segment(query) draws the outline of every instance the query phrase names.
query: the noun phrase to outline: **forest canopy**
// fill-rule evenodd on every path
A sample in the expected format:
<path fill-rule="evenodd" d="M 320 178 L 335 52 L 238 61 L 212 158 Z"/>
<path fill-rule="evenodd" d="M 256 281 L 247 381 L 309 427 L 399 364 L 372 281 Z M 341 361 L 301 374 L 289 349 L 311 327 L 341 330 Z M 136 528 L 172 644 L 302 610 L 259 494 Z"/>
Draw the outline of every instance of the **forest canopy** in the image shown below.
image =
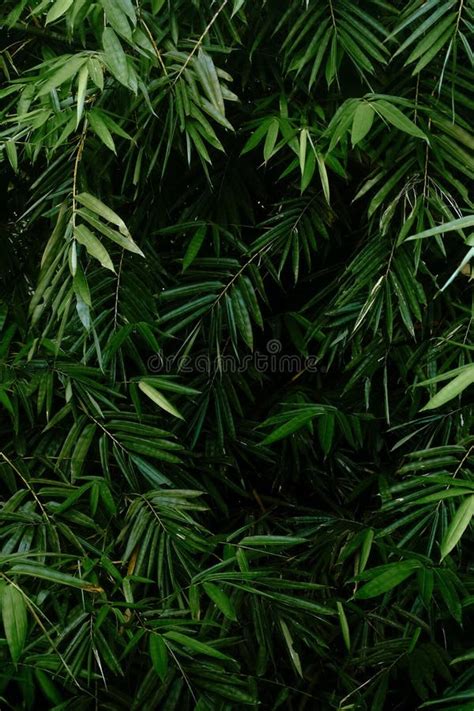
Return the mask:
<path fill-rule="evenodd" d="M 247 708 L 331 711 L 473 710 L 474 706 L 473 571 L 474 456 L 471 262 L 474 254 L 472 87 L 474 5 L 468 0 L 4 0 L 0 6 L 0 173 L 2 197 L 0 268 L 0 701 L 1 709 L 219 711 Z"/>

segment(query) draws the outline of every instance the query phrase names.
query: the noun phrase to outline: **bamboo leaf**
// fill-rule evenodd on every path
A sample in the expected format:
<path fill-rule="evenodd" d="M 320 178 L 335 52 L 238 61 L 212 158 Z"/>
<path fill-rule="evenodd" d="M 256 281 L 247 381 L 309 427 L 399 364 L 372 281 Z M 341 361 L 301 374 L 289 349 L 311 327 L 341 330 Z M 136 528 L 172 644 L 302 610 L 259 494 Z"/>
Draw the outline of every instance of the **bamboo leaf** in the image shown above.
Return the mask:
<path fill-rule="evenodd" d="M 145 258 L 144 254 L 142 251 L 130 236 L 123 236 L 125 235 L 111 228 L 99 220 L 95 214 L 88 210 L 80 209 L 76 213 L 80 216 L 92 226 L 96 231 L 101 233 L 109 239 L 119 245 L 124 249 Z"/>
<path fill-rule="evenodd" d="M 89 73 L 88 68 L 88 64 L 84 64 L 81 68 L 79 72 L 78 78 L 77 99 L 77 109 L 76 130 L 79 125 L 82 115 L 83 111 L 86 92 Z"/>
<path fill-rule="evenodd" d="M 76 195 L 76 200 L 90 210 L 96 214 L 99 218 L 103 218 L 118 227 L 121 233 L 130 238 L 130 234 L 123 220 L 100 200 L 94 196 L 84 192 Z"/>
<path fill-rule="evenodd" d="M 149 637 L 149 649 L 153 667 L 158 675 L 162 682 L 164 682 L 167 676 L 168 670 L 168 651 L 166 643 L 161 635 L 152 633 Z"/>
<path fill-rule="evenodd" d="M 203 582 L 203 587 L 206 593 L 224 615 L 228 619 L 235 621 L 237 617 L 234 605 L 228 595 L 218 586 L 208 582 Z"/>
<path fill-rule="evenodd" d="M 10 574 L 14 575 L 32 577 L 69 587 L 77 588 L 89 592 L 103 592 L 102 588 L 72 575 L 42 565 L 31 563 L 18 564 L 13 565 L 9 570 Z"/>
<path fill-rule="evenodd" d="M 8 160 L 14 172 L 17 173 L 18 171 L 18 155 L 16 145 L 15 143 L 11 138 L 4 143 Z"/>
<path fill-rule="evenodd" d="M 325 455 L 328 455 L 331 449 L 333 440 L 335 425 L 335 412 L 327 412 L 318 419 L 318 435 L 322 449 Z"/>
<path fill-rule="evenodd" d="M 218 659 L 225 660 L 231 660 L 231 658 L 211 646 L 179 632 L 169 631 L 164 634 L 165 637 L 195 652 Z"/>
<path fill-rule="evenodd" d="M 58 19 L 67 12 L 67 11 L 71 6 L 74 0 L 56 0 L 50 8 L 47 14 L 46 19 L 46 25 Z"/>
<path fill-rule="evenodd" d="M 126 54 L 125 53 L 119 39 L 111 27 L 106 27 L 103 32 L 102 37 L 102 44 L 104 52 L 104 59 L 110 71 L 120 83 L 129 88 L 129 71 Z"/>
<path fill-rule="evenodd" d="M 457 544 L 468 527 L 474 514 L 474 494 L 467 496 L 457 510 L 451 522 L 441 543 L 440 549 L 441 555 L 441 561 L 445 558 Z"/>
<path fill-rule="evenodd" d="M 264 546 L 281 547 L 285 548 L 307 542 L 305 538 L 292 536 L 264 535 L 254 535 L 252 536 L 245 536 L 240 542 L 241 545 L 245 547 L 251 546 L 262 547 Z"/>
<path fill-rule="evenodd" d="M 459 231 L 470 227 L 474 227 L 474 214 L 456 219 L 412 235 L 407 238 L 407 240 L 421 239 L 451 231 Z"/>
<path fill-rule="evenodd" d="M 411 63 L 429 51 L 432 46 L 437 46 L 440 38 L 448 32 L 449 33 L 450 28 L 454 29 L 457 16 L 457 12 L 450 14 L 440 22 L 427 34 L 424 37 L 412 52 L 406 61 L 406 64 Z"/>
<path fill-rule="evenodd" d="M 303 679 L 303 673 L 300 658 L 298 654 L 294 648 L 294 642 L 288 627 L 284 620 L 280 619 L 280 623 L 285 641 L 290 657 L 295 668 L 299 676 Z"/>
<path fill-rule="evenodd" d="M 425 140 L 429 143 L 428 138 L 420 128 L 403 114 L 397 107 L 383 100 L 379 100 L 373 104 L 374 109 L 379 113 L 391 124 L 400 130 L 411 135 Z"/>
<path fill-rule="evenodd" d="M 340 601 L 337 601 L 337 606 L 339 621 L 344 642 L 344 643 L 349 653 L 351 649 L 350 631 L 348 624 L 343 605 Z"/>
<path fill-rule="evenodd" d="M 186 271 L 192 263 L 197 256 L 204 240 L 206 235 L 207 227 L 206 225 L 201 225 L 196 231 L 193 236 L 186 250 L 185 254 L 183 258 L 183 263 L 182 272 Z"/>
<path fill-rule="evenodd" d="M 132 36 L 131 28 L 126 14 L 120 6 L 120 1 L 114 0 L 99 0 L 106 14 L 107 21 L 117 33 L 129 40 L 131 40 Z"/>
<path fill-rule="evenodd" d="M 74 237 L 79 243 L 84 245 L 89 254 L 100 262 L 103 267 L 112 271 L 115 272 L 114 266 L 106 249 L 93 233 L 84 225 L 79 225 L 74 230 Z"/>
<path fill-rule="evenodd" d="M 45 81 L 38 92 L 38 97 L 44 96 L 54 89 L 55 89 L 74 77 L 87 60 L 85 56 L 79 54 L 77 55 L 65 55 L 62 59 L 62 63 L 59 69 L 53 73 L 51 77 Z"/>
<path fill-rule="evenodd" d="M 14 585 L 10 583 L 2 586 L 0 599 L 2 612 L 2 619 L 9 650 L 13 663 L 16 665 L 22 654 L 26 640 L 27 630 L 27 612 L 24 597 L 20 590 Z"/>
<path fill-rule="evenodd" d="M 116 155 L 116 149 L 114 141 L 109 129 L 99 113 L 93 110 L 88 113 L 88 119 L 93 130 L 106 147 L 110 149 Z"/>
<path fill-rule="evenodd" d="M 301 175 L 303 176 L 306 162 L 306 156 L 307 138 L 308 134 L 307 129 L 302 129 L 300 133 L 299 148 L 299 159 Z"/>
<path fill-rule="evenodd" d="M 159 407 L 170 414 L 180 419 L 184 419 L 177 409 L 157 390 L 153 387 L 144 381 L 140 381 L 138 386 L 143 393 L 148 397 Z"/>
<path fill-rule="evenodd" d="M 265 437 L 261 444 L 264 445 L 268 445 L 285 438 L 301 429 L 306 425 L 316 416 L 322 413 L 305 413 L 305 414 L 294 417 Z"/>
<path fill-rule="evenodd" d="M 245 301 L 238 287 L 234 287 L 231 294 L 233 310 L 235 317 L 236 324 L 245 342 L 252 351 L 253 348 L 253 333 L 250 318 Z"/>
<path fill-rule="evenodd" d="M 357 591 L 355 595 L 357 599 L 367 599 L 378 596 L 391 590 L 400 584 L 413 574 L 420 565 L 417 561 L 410 560 L 392 564 L 388 568 L 374 577 Z"/>
<path fill-rule="evenodd" d="M 364 139 L 371 129 L 374 117 L 374 111 L 370 103 L 364 101 L 358 105 L 354 113 L 352 125 L 351 138 L 352 146 L 354 147 Z"/>
<path fill-rule="evenodd" d="M 273 118 L 268 127 L 265 140 L 263 153 L 265 162 L 268 162 L 273 153 L 278 136 L 279 130 L 279 123 L 277 119 Z"/>
<path fill-rule="evenodd" d="M 430 410 L 440 407 L 462 393 L 470 385 L 474 382 L 474 364 L 472 364 L 467 366 L 452 380 L 434 395 L 422 409 L 421 411 Z"/>
<path fill-rule="evenodd" d="M 330 203 L 330 192 L 329 181 L 325 162 L 323 157 L 320 153 L 316 153 L 318 168 L 321 182 L 323 190 L 324 196 L 329 206 Z"/>

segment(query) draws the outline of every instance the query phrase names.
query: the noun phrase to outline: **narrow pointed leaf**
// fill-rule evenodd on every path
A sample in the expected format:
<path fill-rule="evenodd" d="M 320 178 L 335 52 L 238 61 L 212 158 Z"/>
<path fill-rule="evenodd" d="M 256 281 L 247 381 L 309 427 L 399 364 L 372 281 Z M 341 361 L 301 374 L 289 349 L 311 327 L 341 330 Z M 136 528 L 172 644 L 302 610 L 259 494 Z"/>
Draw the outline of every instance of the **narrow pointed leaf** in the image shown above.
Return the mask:
<path fill-rule="evenodd" d="M 359 589 L 356 593 L 356 599 L 368 599 L 385 593 L 391 590 L 400 584 L 413 574 L 420 565 L 417 561 L 405 561 L 392 564 L 389 569 L 382 572 L 373 578 Z"/>
<path fill-rule="evenodd" d="M 359 104 L 354 114 L 352 125 L 351 138 L 352 146 L 356 146 L 360 141 L 364 139 L 371 129 L 374 117 L 374 111 L 370 103 L 365 101 Z"/>
<path fill-rule="evenodd" d="M 422 409 L 421 411 L 430 410 L 440 407 L 462 393 L 462 392 L 474 382 L 474 364 L 465 367 L 462 372 L 436 393 Z"/>
<path fill-rule="evenodd" d="M 9 583 L 3 586 L 1 593 L 1 601 L 2 619 L 9 650 L 12 659 L 15 665 L 19 660 L 22 654 L 26 638 L 27 630 L 27 613 L 26 606 L 23 594 L 19 591 L 15 585 Z"/>
<path fill-rule="evenodd" d="M 78 225 L 74 231 L 74 235 L 77 241 L 85 246 L 88 253 L 102 264 L 102 266 L 114 272 L 115 270 L 111 259 L 107 251 L 98 238 L 84 225 Z"/>
<path fill-rule="evenodd" d="M 445 558 L 457 544 L 468 527 L 474 514 L 474 494 L 467 496 L 456 512 L 451 522 L 441 543 L 440 549 L 441 553 L 441 561 Z"/>
<path fill-rule="evenodd" d="M 427 137 L 421 129 L 395 106 L 383 100 L 378 100 L 374 105 L 375 110 L 392 125 L 398 129 L 408 134 L 428 141 Z"/>
<path fill-rule="evenodd" d="M 166 678 L 168 670 L 168 650 L 165 642 L 162 636 L 158 634 L 150 634 L 149 641 L 149 649 L 153 667 L 160 678 L 163 683 Z"/>
<path fill-rule="evenodd" d="M 138 386 L 143 393 L 148 397 L 159 407 L 170 414 L 180 419 L 184 419 L 177 409 L 157 390 L 153 387 L 144 381 L 140 381 Z"/>
<path fill-rule="evenodd" d="M 204 241 L 207 229 L 206 225 L 201 225 L 196 231 L 191 240 L 188 246 L 185 254 L 183 260 L 183 268 L 182 266 L 183 273 L 190 266 L 198 254 L 203 242 Z"/>
<path fill-rule="evenodd" d="M 206 593 L 224 615 L 227 618 L 234 621 L 237 619 L 235 608 L 230 598 L 223 590 L 213 583 L 203 582 L 203 587 Z"/>

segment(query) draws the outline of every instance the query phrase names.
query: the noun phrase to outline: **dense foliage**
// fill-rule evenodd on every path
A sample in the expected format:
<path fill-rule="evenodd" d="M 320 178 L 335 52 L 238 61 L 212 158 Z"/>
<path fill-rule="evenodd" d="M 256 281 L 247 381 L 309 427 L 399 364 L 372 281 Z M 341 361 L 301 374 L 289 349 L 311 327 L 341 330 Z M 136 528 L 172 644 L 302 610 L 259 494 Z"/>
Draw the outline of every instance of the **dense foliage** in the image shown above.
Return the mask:
<path fill-rule="evenodd" d="M 474 8 L 471 0 L 50 0 L 4 0 L 1 4 L 0 174 L 4 206 L 1 223 L 0 468 L 1 707 L 7 709 L 145 709 L 219 711 L 259 706 L 265 709 L 474 709 L 472 516 L 474 509 L 472 410 L 472 285 L 470 278 L 474 220 L 469 192 L 472 175 L 472 35 Z"/>

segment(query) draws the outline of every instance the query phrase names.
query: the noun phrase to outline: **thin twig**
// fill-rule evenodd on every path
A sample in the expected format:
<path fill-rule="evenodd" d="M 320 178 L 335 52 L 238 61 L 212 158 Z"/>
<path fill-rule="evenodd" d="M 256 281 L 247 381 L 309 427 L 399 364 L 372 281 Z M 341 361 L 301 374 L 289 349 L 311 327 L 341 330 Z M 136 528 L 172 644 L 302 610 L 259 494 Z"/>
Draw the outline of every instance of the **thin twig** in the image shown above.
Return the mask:
<path fill-rule="evenodd" d="M 115 334 L 116 328 L 117 330 L 118 312 L 119 291 L 120 285 L 121 273 L 124 255 L 124 249 L 122 249 L 117 275 L 117 280 L 115 293 L 114 312 L 114 320 L 113 331 Z"/>
<path fill-rule="evenodd" d="M 43 516 L 48 523 L 50 522 L 48 515 L 42 503 L 34 490 L 28 481 L 21 472 L 4 453 L 5 452 L 0 452 L 0 454 L 4 460 L 14 471 L 18 475 L 29 491 L 36 502 L 38 506 L 41 511 Z"/>
<path fill-rule="evenodd" d="M 196 43 L 193 48 L 191 52 L 184 63 L 173 82 L 172 86 L 174 86 L 180 78 L 192 59 L 194 55 L 199 48 L 210 29 L 221 12 L 227 4 L 228 0 L 224 0 L 222 4 L 218 9 L 206 27 Z"/>
<path fill-rule="evenodd" d="M 157 46 L 153 36 L 148 26 L 141 16 L 140 20 L 149 38 L 159 62 L 165 75 L 168 76 L 167 70 L 162 58 L 161 53 Z"/>

